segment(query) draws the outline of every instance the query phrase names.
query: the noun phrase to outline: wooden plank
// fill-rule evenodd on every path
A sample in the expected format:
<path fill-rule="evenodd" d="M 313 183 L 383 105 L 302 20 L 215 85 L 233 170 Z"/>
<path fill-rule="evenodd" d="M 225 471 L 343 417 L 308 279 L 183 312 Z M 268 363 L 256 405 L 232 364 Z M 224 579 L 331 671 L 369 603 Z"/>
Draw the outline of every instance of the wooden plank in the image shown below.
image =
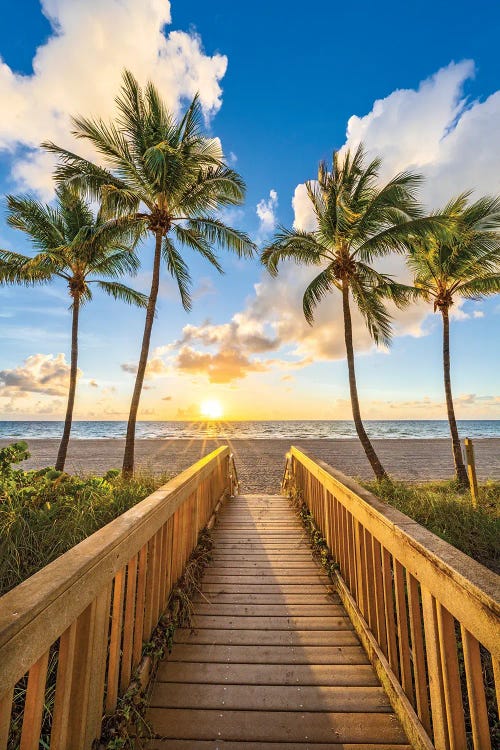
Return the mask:
<path fill-rule="evenodd" d="M 96 601 L 96 607 L 94 623 L 94 630 L 92 652 L 92 662 L 90 666 L 88 707 L 85 725 L 86 736 L 85 747 L 91 747 L 95 740 L 100 737 L 102 718 L 104 711 L 104 697 L 108 648 L 108 642 L 110 627 L 110 619 L 112 583 L 108 581 Z"/>
<path fill-rule="evenodd" d="M 330 665 L 275 665 L 196 663 L 178 663 L 166 661 L 160 664 L 158 672 L 158 681 L 171 682 L 186 682 L 216 684 L 292 685 L 375 686 L 379 684 L 371 665 L 336 665 L 334 670 Z"/>
<path fill-rule="evenodd" d="M 137 581 L 137 572 L 138 556 L 134 555 L 129 562 L 127 566 L 126 593 L 123 629 L 122 661 L 120 679 L 120 692 L 123 693 L 129 685 L 132 671 L 133 642 L 134 628 L 135 605 Z"/>
<path fill-rule="evenodd" d="M 378 713 L 367 714 L 351 713 L 266 712 L 259 712 L 258 721 L 254 711 L 200 710 L 193 710 L 152 708 L 147 712 L 146 719 L 152 721 L 157 733 L 165 737 L 192 739 L 244 740 L 248 742 L 271 741 L 278 743 L 293 737 L 301 738 L 305 741 L 328 743 L 333 740 L 340 742 L 358 742 L 366 739 L 366 722 L 369 721 L 371 737 L 380 743 L 397 742 L 406 743 L 406 739 L 398 723 L 392 714 Z"/>
<path fill-rule="evenodd" d="M 469 707 L 474 747 L 483 750 L 491 750 L 491 742 L 488 715 L 483 678 L 480 650 L 478 641 L 465 628 L 461 628 L 464 662 L 465 666 Z"/>
<path fill-rule="evenodd" d="M 254 617 L 194 615 L 191 623 L 193 628 L 243 629 L 280 630 L 322 630 L 329 629 L 333 630 L 352 629 L 348 616 L 314 617 Z"/>
<path fill-rule="evenodd" d="M 304 585 L 315 584 L 321 579 L 326 585 L 330 582 L 326 575 L 321 576 L 317 573 L 312 573 L 309 575 L 294 575 L 291 573 L 283 574 L 270 577 L 247 575 L 234 576 L 213 574 L 208 570 L 204 577 L 205 584 L 213 583 L 236 584 L 253 584 L 259 579 L 260 585 L 293 584 L 300 584 Z"/>
<path fill-rule="evenodd" d="M 251 629 L 247 630 L 187 629 L 180 628 L 174 632 L 174 643 L 222 644 L 247 645 L 258 645 L 262 646 L 273 645 L 319 646 L 324 645 L 333 646 L 341 646 L 358 645 L 359 641 L 353 630 L 344 630 L 306 631 L 292 630 L 288 631 L 280 630 L 263 630 Z"/>
<path fill-rule="evenodd" d="M 404 571 L 402 566 L 397 559 L 393 563 L 396 609 L 398 633 L 399 655 L 399 662 L 402 687 L 410 702 L 415 705 L 411 668 L 409 635 L 408 626 Z"/>
<path fill-rule="evenodd" d="M 29 674 L 24 709 L 22 729 L 20 744 L 20 750 L 38 750 L 42 723 L 44 705 L 49 654 L 48 650 L 30 669 Z"/>
<path fill-rule="evenodd" d="M 169 656 L 169 662 L 223 663 L 266 664 L 367 664 L 368 660 L 364 651 L 361 646 L 295 646 L 229 645 L 176 644 Z"/>
<path fill-rule="evenodd" d="M 393 711 L 382 688 L 378 687 L 289 686 L 233 685 L 208 685 L 158 682 L 154 686 L 150 700 L 149 707 L 196 709 L 230 709 L 265 711 L 303 711 L 306 706 L 308 712 L 320 712 L 387 713 Z"/>
<path fill-rule="evenodd" d="M 7 750 L 8 739 L 14 691 L 14 687 L 13 687 L 2 695 L 0 697 L 0 750 Z"/>
<path fill-rule="evenodd" d="M 224 582 L 210 583 L 204 582 L 201 587 L 202 593 L 209 595 L 212 593 L 265 593 L 269 594 L 274 593 L 280 594 L 293 593 L 302 593 L 307 590 L 310 593 L 324 593 L 326 589 L 325 585 L 320 583 L 297 584 L 283 583 L 279 584 L 275 583 L 270 584 L 252 583 L 232 583 Z"/>
<path fill-rule="evenodd" d="M 329 742 L 327 746 L 323 743 L 312 743 L 308 741 L 306 746 L 301 742 L 279 742 L 279 750 L 382 750 L 381 746 L 378 742 L 372 743 L 333 743 Z M 168 750 L 188 750 L 194 750 L 192 740 L 176 740 L 169 739 L 168 744 L 161 740 L 150 740 L 146 746 L 146 750 Z M 240 742 L 224 741 L 223 750 L 278 750 L 277 744 L 273 742 Z M 196 750 L 221 750 L 220 740 L 196 741 Z M 383 745 L 383 750 L 411 750 L 410 746 L 406 744 L 391 744 Z"/>
<path fill-rule="evenodd" d="M 430 736 L 431 730 L 427 677 L 425 663 L 425 651 L 420 603 L 418 587 L 418 583 L 414 577 L 407 571 L 407 581 L 408 603 L 413 659 L 413 669 L 414 675 L 417 712 L 426 731 Z"/>
<path fill-rule="evenodd" d="M 109 658 L 107 676 L 106 705 L 105 703 L 106 713 L 110 714 L 115 710 L 118 698 L 121 645 L 123 614 L 124 588 L 125 570 L 121 569 L 116 575 L 114 580 L 113 595 L 111 630 L 109 649 Z"/>
<path fill-rule="evenodd" d="M 307 587 L 306 592 L 298 594 L 276 593 L 267 594 L 265 593 L 256 594 L 246 593 L 218 593 L 206 594 L 198 593 L 193 598 L 194 605 L 199 602 L 219 604 L 220 603 L 245 604 L 262 604 L 271 605 L 275 604 L 294 605 L 315 605 L 317 614 L 321 614 L 320 608 L 324 606 L 328 606 L 332 604 L 339 604 L 340 600 L 338 596 L 332 593 L 327 592 L 313 593 L 307 593 Z"/>
<path fill-rule="evenodd" d="M 426 647 L 427 669 L 429 681 L 429 687 L 432 715 L 433 738 L 436 750 L 448 750 L 449 746 L 448 739 L 446 707 L 440 649 L 439 644 L 439 636 L 437 606 L 435 599 L 429 591 L 422 586 L 421 590 Z"/>
<path fill-rule="evenodd" d="M 397 627 L 396 622 L 392 572 L 391 557 L 388 551 L 382 547 L 382 569 L 384 596 L 384 607 L 388 645 L 388 658 L 390 667 L 398 680 L 400 676 L 398 653 L 396 634 Z"/>
<path fill-rule="evenodd" d="M 465 721 L 458 662 L 454 619 L 446 609 L 438 604 L 437 608 L 440 655 L 443 672 L 443 681 L 448 727 L 448 739 L 450 750 L 467 750 L 467 744 L 465 728 Z"/>
<path fill-rule="evenodd" d="M 314 617 L 318 615 L 322 617 L 340 617 L 345 616 L 345 609 L 339 604 L 324 604 L 319 609 L 317 605 L 303 604 L 249 604 L 245 605 L 237 604 L 229 604 L 210 602 L 197 602 L 194 606 L 194 615 L 227 616 L 273 617 L 306 616 Z"/>
<path fill-rule="evenodd" d="M 312 578 L 316 580 L 318 575 L 325 573 L 312 563 L 308 566 L 303 566 L 299 568 L 279 567 L 269 566 L 252 568 L 244 567 L 211 565 L 207 572 L 207 578 L 217 576 L 245 577 L 249 575 L 265 578 L 273 578 L 279 580 L 292 576 L 295 578 Z"/>
<path fill-rule="evenodd" d="M 71 695 L 71 687 L 74 671 L 74 663 L 77 625 L 75 621 L 61 636 L 59 648 L 55 698 L 51 735 L 51 750 L 67 750 L 67 733 L 71 707 L 70 701 Z"/>
<path fill-rule="evenodd" d="M 140 549 L 138 557 L 138 570 L 136 598 L 133 645 L 133 657 L 132 664 L 133 668 L 138 666 L 141 656 L 144 638 L 143 637 L 145 605 L 145 594 L 147 571 L 147 544 Z"/>

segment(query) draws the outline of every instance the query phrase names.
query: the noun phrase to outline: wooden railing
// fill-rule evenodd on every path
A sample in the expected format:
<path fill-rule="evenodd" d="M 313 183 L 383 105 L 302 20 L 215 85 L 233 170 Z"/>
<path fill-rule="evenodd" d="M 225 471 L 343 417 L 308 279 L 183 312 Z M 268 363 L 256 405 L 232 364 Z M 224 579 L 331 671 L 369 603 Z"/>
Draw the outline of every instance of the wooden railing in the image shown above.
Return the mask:
<path fill-rule="evenodd" d="M 498 746 L 500 687 L 500 594 L 499 577 L 379 499 L 339 472 L 293 447 L 287 459 L 283 487 L 308 506 L 338 565 L 337 588 L 366 650 L 414 748 L 421 750 L 488 750 Z"/>
<path fill-rule="evenodd" d="M 199 531 L 205 527 L 222 497 L 231 492 L 229 448 L 221 447 L 195 464 L 131 509 L 76 546 L 0 599 L 0 750 L 7 749 L 15 689 L 17 713 L 19 693 L 25 693 L 20 750 L 38 750 L 47 690 L 55 691 L 50 737 L 50 750 L 89 750 L 100 734 L 102 716 L 115 710 L 119 695 L 125 691 L 141 659 L 144 642 L 148 641 L 168 601 L 170 592 L 197 543 Z M 55 687 L 47 685 L 48 668 L 57 663 Z M 22 679 L 23 690 L 18 689 Z"/>

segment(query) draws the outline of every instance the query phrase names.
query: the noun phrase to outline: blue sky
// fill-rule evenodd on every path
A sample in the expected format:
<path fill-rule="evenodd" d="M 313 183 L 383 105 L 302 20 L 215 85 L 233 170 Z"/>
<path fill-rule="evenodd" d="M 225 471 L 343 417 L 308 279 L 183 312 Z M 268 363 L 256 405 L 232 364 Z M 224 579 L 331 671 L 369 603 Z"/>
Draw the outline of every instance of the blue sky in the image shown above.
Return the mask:
<path fill-rule="evenodd" d="M 262 243 L 271 237 L 274 225 L 308 222 L 300 185 L 315 174 L 317 162 L 336 149 L 363 139 L 371 151 L 383 154 L 387 177 L 406 167 L 418 168 L 429 179 L 422 197 L 430 206 L 440 205 L 454 192 L 473 187 L 477 193 L 500 192 L 500 100 L 495 37 L 500 11 L 492 2 L 448 2 L 335 4 L 331 3 L 207 3 L 157 0 L 47 0 L 2 8 L 0 87 L 0 193 L 33 191 L 50 200 L 50 165 L 35 147 L 47 137 L 66 144 L 69 115 L 78 112 L 109 115 L 121 68 L 127 66 L 142 80 L 152 76 L 173 108 L 200 90 L 210 132 L 220 138 L 226 155 L 248 182 L 246 205 L 226 217 Z M 144 419 L 195 418 L 204 398 L 220 399 L 229 418 L 350 418 L 338 303 L 331 299 L 319 312 L 317 325 L 310 331 L 301 318 L 300 299 L 308 274 L 290 267 L 276 283 L 267 278 L 257 262 L 224 258 L 225 277 L 217 277 L 205 264 L 190 256 L 196 298 L 192 314 L 183 313 L 168 278 L 163 284 L 141 414 Z M 45 289 L 0 289 L 0 419 L 59 418 L 63 413 L 67 374 L 69 320 L 65 287 Z M 397 316 L 395 339 L 390 353 L 373 349 L 360 321 L 355 319 L 359 382 L 364 414 L 369 418 L 444 418 L 438 318 L 422 307 Z M 125 418 L 142 331 L 142 313 L 97 297 L 82 315 L 80 375 L 76 414 L 80 418 Z M 498 347 L 491 347 L 498 335 L 500 299 L 458 305 L 453 323 L 453 382 L 461 418 L 498 417 L 500 405 Z M 26 241 L 0 220 L 0 246 L 28 250 Z M 146 290 L 152 249 L 147 244 L 141 251 L 144 266 L 134 284 Z M 400 273 L 400 261 L 390 261 L 389 271 Z M 259 348 L 251 334 L 269 343 Z"/>

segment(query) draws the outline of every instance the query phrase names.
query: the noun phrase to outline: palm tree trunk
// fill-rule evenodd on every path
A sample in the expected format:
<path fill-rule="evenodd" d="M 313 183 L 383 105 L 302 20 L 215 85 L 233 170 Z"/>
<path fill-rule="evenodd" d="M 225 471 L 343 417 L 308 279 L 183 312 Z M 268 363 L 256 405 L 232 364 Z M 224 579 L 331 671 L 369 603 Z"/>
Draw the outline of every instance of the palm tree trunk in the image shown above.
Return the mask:
<path fill-rule="evenodd" d="M 141 351 L 129 415 L 127 430 L 122 472 L 125 477 L 129 477 L 133 474 L 134 468 L 135 432 L 138 410 L 149 353 L 151 334 L 154 319 L 159 288 L 161 257 L 162 233 L 157 231 L 155 237 L 155 249 L 152 278 L 150 294 L 146 314 L 145 324 Z"/>
<path fill-rule="evenodd" d="M 464 464 L 461 447 L 455 415 L 451 386 L 450 361 L 449 324 L 449 311 L 447 307 L 443 307 L 441 310 L 443 321 L 443 359 L 444 383 L 446 399 L 447 413 L 452 440 L 452 448 L 454 460 L 456 477 L 460 486 L 465 489 L 468 487 L 468 480 L 466 468 Z"/>
<path fill-rule="evenodd" d="M 78 352 L 78 328 L 79 320 L 80 300 L 78 294 L 74 298 L 72 310 L 72 330 L 71 349 L 70 380 L 67 407 L 64 426 L 63 433 L 55 465 L 56 470 L 63 471 L 65 464 L 71 431 L 77 380 Z"/>
<path fill-rule="evenodd" d="M 350 395 L 351 399 L 353 418 L 357 434 L 377 479 L 378 480 L 387 478 L 387 474 L 384 469 L 363 426 L 360 410 L 357 389 L 355 370 L 352 330 L 352 323 L 349 302 L 349 285 L 344 281 L 342 287 L 343 312 L 345 341 L 349 376 Z"/>

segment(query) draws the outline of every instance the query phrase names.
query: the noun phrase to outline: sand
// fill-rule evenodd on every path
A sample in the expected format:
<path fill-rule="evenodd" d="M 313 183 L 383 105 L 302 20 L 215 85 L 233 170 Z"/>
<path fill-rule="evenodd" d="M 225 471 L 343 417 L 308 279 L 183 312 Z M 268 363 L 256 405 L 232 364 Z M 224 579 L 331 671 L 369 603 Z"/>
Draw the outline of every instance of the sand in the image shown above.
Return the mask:
<path fill-rule="evenodd" d="M 242 490 L 246 492 L 278 492 L 283 471 L 285 455 L 292 442 L 313 456 L 352 476 L 367 479 L 372 478 L 371 469 L 357 440 L 327 439 L 288 440 L 280 439 L 239 439 L 224 441 L 216 439 L 198 440 L 181 439 L 171 440 L 148 439 L 136 441 L 136 464 L 155 471 L 178 473 L 218 446 L 229 443 L 234 454 Z M 450 441 L 445 439 L 383 439 L 373 441 L 379 456 L 389 473 L 396 478 L 414 481 L 449 478 L 454 475 Z M 82 439 L 71 441 L 66 467 L 68 472 L 95 472 L 101 474 L 111 468 L 120 468 L 125 441 L 116 439 Z M 474 440 L 478 478 L 500 479 L 500 438 Z M 32 458 L 22 465 L 26 468 L 40 468 L 54 464 L 59 441 L 52 439 L 28 440 Z M 0 447 L 11 442 L 2 440 Z"/>

